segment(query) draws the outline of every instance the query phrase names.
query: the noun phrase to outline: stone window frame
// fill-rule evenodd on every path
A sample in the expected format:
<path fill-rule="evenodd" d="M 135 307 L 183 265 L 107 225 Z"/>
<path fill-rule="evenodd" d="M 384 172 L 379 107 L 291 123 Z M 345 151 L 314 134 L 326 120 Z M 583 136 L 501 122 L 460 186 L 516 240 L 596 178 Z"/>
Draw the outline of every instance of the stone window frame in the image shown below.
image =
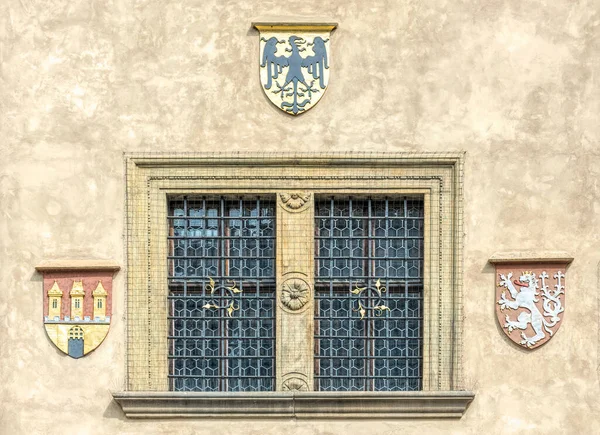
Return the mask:
<path fill-rule="evenodd" d="M 462 340 L 462 176 L 464 153 L 429 153 L 357 154 L 273 155 L 234 154 L 126 154 L 127 279 L 126 300 L 127 313 L 126 368 L 125 391 L 113 392 L 113 396 L 129 418 L 231 417 L 348 418 L 461 417 L 475 395 L 463 389 L 461 367 Z M 312 302 L 296 314 L 283 309 L 278 291 L 276 317 L 276 392 L 223 392 L 217 393 L 168 391 L 167 340 L 167 195 L 182 194 L 274 194 L 277 198 L 276 281 L 278 290 L 286 279 L 302 279 L 312 284 L 314 270 L 313 229 L 305 223 L 314 220 L 314 194 L 357 194 L 420 195 L 424 199 L 426 222 L 425 229 L 423 367 L 423 390 L 418 392 L 328 392 L 306 391 L 312 384 L 312 340 L 301 346 L 285 346 L 285 342 L 294 341 L 302 330 L 311 338 L 314 325 Z M 299 206 L 289 206 L 289 197 L 293 192 L 307 193 L 311 198 Z M 289 389 L 284 387 L 289 380 L 309 387 Z M 303 246 L 301 251 L 310 255 L 298 255 L 286 246 Z"/>

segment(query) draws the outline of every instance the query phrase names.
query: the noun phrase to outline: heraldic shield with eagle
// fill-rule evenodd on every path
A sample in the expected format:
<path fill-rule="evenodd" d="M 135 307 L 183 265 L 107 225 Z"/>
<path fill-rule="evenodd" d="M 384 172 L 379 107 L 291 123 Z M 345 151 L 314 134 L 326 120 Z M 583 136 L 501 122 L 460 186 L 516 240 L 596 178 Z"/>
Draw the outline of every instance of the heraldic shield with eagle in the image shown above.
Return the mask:
<path fill-rule="evenodd" d="M 254 27 L 260 32 L 260 78 L 262 87 L 268 99 L 281 110 L 292 115 L 303 113 L 312 108 L 323 96 L 329 82 L 330 54 L 329 44 L 331 31 L 335 28 L 337 24 L 277 24 L 255 23 Z"/>

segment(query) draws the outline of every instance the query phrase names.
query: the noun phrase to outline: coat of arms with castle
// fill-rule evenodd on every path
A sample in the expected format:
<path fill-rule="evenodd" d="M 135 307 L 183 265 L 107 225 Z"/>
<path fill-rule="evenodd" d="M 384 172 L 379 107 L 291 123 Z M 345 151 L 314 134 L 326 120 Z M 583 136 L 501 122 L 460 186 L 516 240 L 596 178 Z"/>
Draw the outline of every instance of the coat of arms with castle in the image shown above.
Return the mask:
<path fill-rule="evenodd" d="M 112 276 L 119 266 L 104 264 L 100 262 L 85 264 L 72 262 L 68 264 L 51 263 L 38 266 L 37 270 L 43 273 L 43 319 L 46 332 L 53 344 L 61 351 L 73 358 L 80 358 L 90 353 L 100 345 L 108 333 L 110 325 L 112 312 Z"/>

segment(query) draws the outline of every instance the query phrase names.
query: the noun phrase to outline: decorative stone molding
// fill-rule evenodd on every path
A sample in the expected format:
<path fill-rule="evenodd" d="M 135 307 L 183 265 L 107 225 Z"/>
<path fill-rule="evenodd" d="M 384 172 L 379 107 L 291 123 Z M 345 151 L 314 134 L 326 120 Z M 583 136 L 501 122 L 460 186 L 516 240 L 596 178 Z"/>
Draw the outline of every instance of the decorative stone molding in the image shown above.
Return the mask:
<path fill-rule="evenodd" d="M 301 309 L 309 300 L 310 295 L 309 286 L 303 279 L 293 278 L 285 281 L 282 285 L 282 289 L 281 300 L 284 305 L 291 310 L 295 311 Z"/>
<path fill-rule="evenodd" d="M 120 266 L 113 261 L 107 260 L 67 259 L 63 259 L 59 260 L 50 260 L 44 261 L 34 268 L 39 272 L 48 272 L 71 271 L 111 271 L 115 272 L 120 270 Z"/>
<path fill-rule="evenodd" d="M 318 418 L 339 419 L 362 418 L 394 419 L 401 418 L 461 418 L 474 396 L 473 392 L 465 391 L 384 392 L 310 392 L 293 390 L 288 392 L 235 393 L 157 392 L 114 392 L 113 396 L 128 418 L 253 418 Z"/>
<path fill-rule="evenodd" d="M 524 263 L 555 263 L 568 264 L 573 261 L 573 257 L 564 251 L 512 251 L 508 252 L 496 252 L 488 260 L 491 264 Z"/>
<path fill-rule="evenodd" d="M 282 387 L 282 391 L 308 391 L 308 387 L 307 383 L 303 379 L 296 377 L 290 377 L 283 382 Z"/>
<path fill-rule="evenodd" d="M 416 195 L 423 198 L 427 218 L 424 223 L 424 297 L 423 316 L 430 320 L 423 324 L 423 391 L 462 391 L 462 234 L 462 205 L 463 153 L 281 154 L 277 155 L 168 153 L 126 155 L 127 209 L 127 366 L 125 390 L 166 392 L 168 388 L 167 327 L 168 308 L 167 273 L 167 195 L 185 192 L 248 194 L 273 194 L 277 199 L 276 278 L 277 292 L 276 329 L 276 385 L 281 388 L 287 374 L 294 372 L 306 376 L 307 385 L 312 388 L 314 340 L 313 297 L 300 310 L 292 311 L 281 300 L 282 283 L 289 279 L 299 277 L 312 285 L 314 276 L 314 194 Z M 285 204 L 280 194 L 291 195 L 298 192 L 311 193 L 310 197 L 296 210 Z"/>
<path fill-rule="evenodd" d="M 283 193 L 279 194 L 281 200 L 287 210 L 292 211 L 301 211 L 311 198 L 311 194 L 306 192 L 301 192 L 297 191 L 299 192 Z"/>

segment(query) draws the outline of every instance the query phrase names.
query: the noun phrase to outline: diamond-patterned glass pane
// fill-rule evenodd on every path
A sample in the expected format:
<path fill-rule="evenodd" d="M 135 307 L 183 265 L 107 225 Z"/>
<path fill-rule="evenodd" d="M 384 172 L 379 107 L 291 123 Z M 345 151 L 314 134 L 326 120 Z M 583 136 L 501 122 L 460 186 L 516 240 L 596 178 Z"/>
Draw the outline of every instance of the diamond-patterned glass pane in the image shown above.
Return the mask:
<path fill-rule="evenodd" d="M 424 221 L 423 200 L 414 198 L 382 199 L 323 198 L 316 202 L 315 305 L 315 389 L 323 391 L 372 391 L 421 390 L 422 368 L 423 225 Z"/>
<path fill-rule="evenodd" d="M 264 199 L 194 198 L 183 197 L 171 200 L 169 204 L 169 316 L 170 326 L 169 339 L 169 371 L 170 389 L 178 391 L 274 391 L 275 272 L 274 267 L 275 208 L 273 201 Z"/>

